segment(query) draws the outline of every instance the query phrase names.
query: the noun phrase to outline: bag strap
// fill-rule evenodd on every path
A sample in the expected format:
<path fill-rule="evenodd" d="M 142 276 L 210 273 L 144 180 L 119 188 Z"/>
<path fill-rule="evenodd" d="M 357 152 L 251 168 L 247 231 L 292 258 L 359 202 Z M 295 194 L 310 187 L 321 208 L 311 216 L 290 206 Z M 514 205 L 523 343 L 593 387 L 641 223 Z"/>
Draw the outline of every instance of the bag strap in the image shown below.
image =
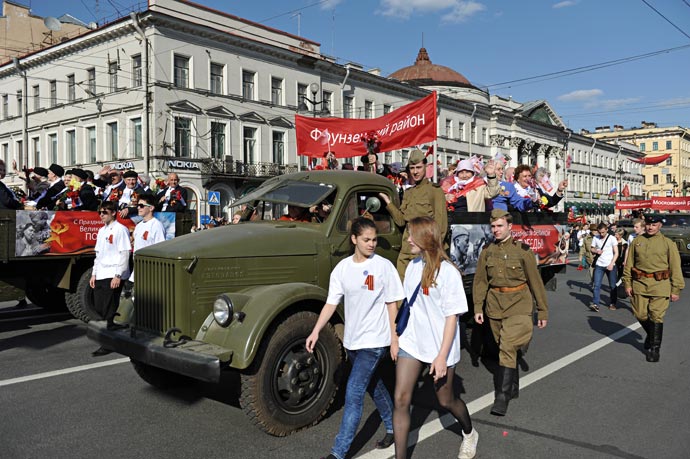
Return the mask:
<path fill-rule="evenodd" d="M 411 298 L 408 302 L 408 307 L 411 307 L 416 299 L 418 293 L 421 286 L 421 280 L 420 282 L 413 293 L 412 297 Z"/>

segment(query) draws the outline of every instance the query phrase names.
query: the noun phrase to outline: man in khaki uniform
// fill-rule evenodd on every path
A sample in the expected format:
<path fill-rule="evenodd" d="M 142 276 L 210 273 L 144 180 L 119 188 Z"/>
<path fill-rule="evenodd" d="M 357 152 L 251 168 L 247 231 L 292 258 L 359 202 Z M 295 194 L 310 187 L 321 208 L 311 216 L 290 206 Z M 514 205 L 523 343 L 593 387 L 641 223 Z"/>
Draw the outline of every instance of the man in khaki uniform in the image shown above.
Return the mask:
<path fill-rule="evenodd" d="M 442 239 L 445 240 L 448 227 L 448 220 L 445 196 L 441 188 L 431 182 L 425 177 L 426 171 L 426 159 L 424 154 L 420 149 L 416 149 L 411 152 L 408 163 L 409 177 L 415 185 L 405 191 L 402 202 L 399 209 L 386 194 L 380 193 L 380 197 L 386 204 L 388 210 L 397 226 L 405 227 L 400 254 L 397 260 L 397 269 L 402 280 L 409 262 L 417 256 L 412 253 L 408 240 L 409 234 L 407 226 L 407 222 L 417 217 L 428 216 L 435 220 L 441 230 Z"/>
<path fill-rule="evenodd" d="M 490 413 L 501 416 L 506 414 L 510 399 L 517 398 L 519 391 L 519 376 L 517 366 L 517 351 L 529 343 L 533 330 L 532 316 L 535 300 L 537 305 L 538 317 L 538 327 L 543 328 L 547 325 L 548 309 L 545 289 L 537 267 L 535 256 L 528 245 L 511 239 L 512 217 L 508 212 L 495 208 L 491 213 L 491 229 L 495 239 L 492 243 L 486 245 L 480 254 L 473 284 L 474 318 L 478 324 L 484 323 L 484 314 L 488 317 L 494 338 L 499 348 L 499 368 L 495 379 L 496 391 L 495 401 Z"/>
<path fill-rule="evenodd" d="M 647 334 L 644 345 L 647 362 L 659 362 L 663 330 L 663 319 L 670 301 L 679 301 L 680 291 L 685 287 L 679 253 L 675 243 L 660 233 L 662 218 L 657 215 L 648 215 L 645 219 L 645 233 L 635 238 L 629 247 L 623 277 L 626 294 L 632 298 L 631 302 L 635 316 L 641 324 Z"/>

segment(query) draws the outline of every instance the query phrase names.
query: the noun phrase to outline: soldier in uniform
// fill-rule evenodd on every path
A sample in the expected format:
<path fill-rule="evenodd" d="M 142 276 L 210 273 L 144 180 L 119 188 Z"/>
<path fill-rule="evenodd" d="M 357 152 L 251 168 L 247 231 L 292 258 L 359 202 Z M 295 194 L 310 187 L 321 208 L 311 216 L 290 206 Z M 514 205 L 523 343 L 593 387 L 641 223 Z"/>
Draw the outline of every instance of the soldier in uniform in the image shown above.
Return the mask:
<path fill-rule="evenodd" d="M 402 280 L 407 266 L 412 259 L 416 258 L 408 241 L 409 233 L 406 223 L 417 217 L 432 217 L 440 227 L 442 240 L 445 240 L 448 227 L 448 220 L 445 196 L 441 188 L 431 182 L 425 177 L 426 171 L 426 159 L 424 154 L 420 149 L 416 149 L 411 152 L 408 163 L 409 177 L 414 186 L 407 189 L 404 193 L 400 208 L 385 194 L 380 192 L 381 199 L 386 203 L 387 208 L 397 226 L 405 228 L 402 241 L 402 247 L 398 258 L 396 268 Z"/>
<path fill-rule="evenodd" d="M 493 336 L 499 348 L 499 367 L 495 376 L 496 396 L 490 413 L 501 416 L 506 414 L 509 400 L 517 398 L 519 391 L 519 378 L 517 366 L 517 358 L 518 350 L 528 344 L 532 336 L 533 328 L 532 316 L 534 304 L 536 300 L 538 315 L 538 327 L 543 328 L 547 325 L 548 309 L 545 289 L 537 267 L 535 256 L 528 245 L 511 239 L 512 217 L 508 212 L 495 208 L 491 213 L 491 229 L 495 239 L 484 247 L 480 255 L 473 283 L 474 319 L 480 325 L 484 323 L 484 315 L 488 317 Z"/>
<path fill-rule="evenodd" d="M 623 278 L 626 294 L 632 298 L 631 303 L 635 316 L 647 334 L 644 344 L 647 362 L 659 362 L 663 330 L 663 319 L 670 301 L 679 301 L 680 292 L 684 287 L 684 282 L 679 253 L 675 243 L 660 233 L 662 218 L 657 215 L 648 215 L 645 219 L 645 233 L 636 237 L 629 247 L 623 274 Z"/>

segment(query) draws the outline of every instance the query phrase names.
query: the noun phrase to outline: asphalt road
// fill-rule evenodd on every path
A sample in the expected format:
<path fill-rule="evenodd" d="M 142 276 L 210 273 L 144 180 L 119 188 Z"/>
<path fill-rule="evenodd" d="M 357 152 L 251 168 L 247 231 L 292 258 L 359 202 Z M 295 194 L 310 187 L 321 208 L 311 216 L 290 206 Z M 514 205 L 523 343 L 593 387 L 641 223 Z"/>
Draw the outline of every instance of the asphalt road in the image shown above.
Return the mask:
<path fill-rule="evenodd" d="M 559 290 L 549 293 L 551 313 L 547 329 L 537 330 L 525 360 L 530 370 L 521 372 L 521 397 L 511 402 L 507 417 L 499 418 L 488 413 L 493 398 L 491 373 L 484 364 L 474 368 L 465 350 L 457 372 L 458 388 L 473 414 L 473 422 L 480 435 L 477 458 L 685 458 L 690 447 L 690 390 L 689 300 L 687 290 L 667 314 L 660 363 L 647 363 L 642 352 L 642 337 L 625 299 L 617 311 L 590 312 L 585 306 L 591 297 L 586 274 L 571 268 L 559 278 Z M 181 390 L 164 392 L 147 385 L 135 373 L 128 361 L 116 355 L 94 358 L 89 354 L 96 346 L 86 338 L 83 323 L 60 316 L 3 319 L 10 303 L 0 303 L 0 458 L 188 458 L 259 458 L 272 457 L 317 458 L 328 454 L 342 414 L 339 405 L 325 421 L 312 428 L 285 438 L 270 437 L 249 424 L 238 404 L 235 378 L 229 376 L 220 387 L 200 383 Z M 448 415 L 438 418 L 428 378 L 422 379 L 414 401 L 411 458 L 457 458 L 460 429 Z M 385 433 L 371 402 L 366 402 L 362 426 L 353 446 L 351 456 L 372 459 L 392 457 L 392 448 L 384 452 L 372 450 L 373 442 Z"/>

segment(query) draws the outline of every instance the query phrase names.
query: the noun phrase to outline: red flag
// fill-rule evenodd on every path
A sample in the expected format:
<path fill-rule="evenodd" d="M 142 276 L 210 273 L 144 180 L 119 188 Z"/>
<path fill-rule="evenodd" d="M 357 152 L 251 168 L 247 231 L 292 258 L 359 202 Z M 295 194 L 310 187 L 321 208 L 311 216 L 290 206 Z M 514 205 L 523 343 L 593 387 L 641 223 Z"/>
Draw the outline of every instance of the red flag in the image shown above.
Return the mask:
<path fill-rule="evenodd" d="M 626 184 L 623 189 L 622 192 L 623 197 L 628 197 L 630 196 L 630 192 L 628 184 Z"/>

